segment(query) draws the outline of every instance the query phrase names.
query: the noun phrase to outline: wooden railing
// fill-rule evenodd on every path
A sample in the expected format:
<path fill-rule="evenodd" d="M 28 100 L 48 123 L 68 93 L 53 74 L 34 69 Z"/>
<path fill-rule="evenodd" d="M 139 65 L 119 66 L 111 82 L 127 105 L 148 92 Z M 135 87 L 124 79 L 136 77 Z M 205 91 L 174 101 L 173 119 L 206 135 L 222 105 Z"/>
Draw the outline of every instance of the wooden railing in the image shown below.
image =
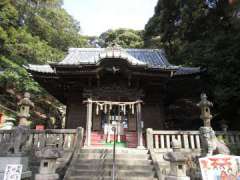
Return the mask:
<path fill-rule="evenodd" d="M 29 138 L 26 144 L 27 144 L 28 147 L 36 149 L 40 149 L 46 146 L 46 144 L 50 144 L 52 143 L 56 144 L 56 147 L 60 149 L 66 150 L 70 150 L 74 148 L 74 144 L 76 140 L 76 134 L 77 130 L 75 129 L 49 129 L 45 130 L 40 130 L 42 131 L 36 130 L 29 130 Z M 13 131 L 14 130 L 0 130 L 0 143 L 3 141 L 9 140 L 12 135 Z"/>
<path fill-rule="evenodd" d="M 200 152 L 202 147 L 202 145 L 200 139 L 200 132 L 198 131 L 164 131 L 160 130 L 160 131 L 149 129 L 147 129 L 147 148 L 149 149 L 153 149 L 157 151 L 162 152 L 171 151 L 172 145 L 171 147 L 171 142 L 173 138 L 174 138 L 178 139 L 181 143 L 181 148 L 186 151 L 196 152 Z M 232 146 L 232 145 L 240 147 L 240 132 L 234 131 L 228 131 L 227 133 L 220 131 L 216 131 L 216 134 L 217 138 L 222 139 L 228 144 L 226 145 Z"/>

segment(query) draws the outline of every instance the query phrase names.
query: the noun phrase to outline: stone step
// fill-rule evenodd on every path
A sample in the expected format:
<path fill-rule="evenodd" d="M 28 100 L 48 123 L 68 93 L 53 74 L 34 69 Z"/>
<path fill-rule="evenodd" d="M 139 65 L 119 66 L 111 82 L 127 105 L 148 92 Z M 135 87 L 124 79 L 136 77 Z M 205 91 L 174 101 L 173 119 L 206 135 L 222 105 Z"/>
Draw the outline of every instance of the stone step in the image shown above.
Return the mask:
<path fill-rule="evenodd" d="M 68 169 L 67 177 L 65 177 L 65 180 L 110 180 L 112 179 L 113 151 L 112 147 L 95 147 L 87 147 L 80 149 L 78 153 L 72 161 L 70 166 Z M 116 149 L 116 176 L 115 180 L 157 180 L 155 171 L 152 160 L 150 159 L 150 155 L 147 149 L 138 149 L 124 148 L 120 147 Z"/>
<path fill-rule="evenodd" d="M 133 166 L 138 165 L 151 165 L 152 163 L 152 161 L 150 160 L 137 160 L 121 159 L 116 159 L 116 164 L 119 165 L 135 165 Z M 101 163 L 105 165 L 106 164 L 112 164 L 112 159 L 101 159 L 103 160 L 99 159 L 78 159 L 76 160 L 75 160 L 74 164 L 88 164 L 92 165 L 97 164 L 101 164 Z"/>
<path fill-rule="evenodd" d="M 68 180 L 112 180 L 112 177 L 107 176 L 109 177 L 93 176 L 72 176 L 65 179 Z M 157 180 L 157 178 L 141 177 L 128 177 L 122 176 L 124 177 L 116 177 L 115 180 Z"/>
<path fill-rule="evenodd" d="M 113 154 L 111 153 L 79 153 L 77 157 L 81 159 L 113 159 Z M 150 155 L 148 154 L 131 154 L 121 153 L 117 153 L 115 156 L 116 159 L 139 159 L 146 160 L 150 158 Z"/>
<path fill-rule="evenodd" d="M 71 174 L 74 175 L 91 176 L 99 176 L 97 175 L 106 176 L 111 176 L 112 174 L 112 169 L 104 170 L 106 169 L 99 168 L 98 170 L 90 169 L 86 170 L 78 169 L 74 168 L 76 169 L 71 169 Z M 116 173 L 117 176 L 122 177 L 122 176 L 133 177 L 137 176 L 142 177 L 146 177 L 153 178 L 155 174 L 153 171 L 142 171 L 124 170 L 120 170 L 122 171 L 117 170 Z"/>
<path fill-rule="evenodd" d="M 132 165 L 120 164 L 116 164 L 116 169 L 119 170 L 128 170 L 145 171 L 150 171 L 154 170 L 154 169 L 153 165 L 149 164 L 151 165 Z M 85 170 L 86 169 L 97 169 L 100 165 L 96 163 L 94 164 L 76 164 L 75 163 L 74 168 L 79 169 Z M 109 164 L 104 163 L 101 167 L 104 169 L 112 169 L 112 163 L 107 163 Z"/>
<path fill-rule="evenodd" d="M 80 150 L 79 149 L 79 153 L 111 153 L 113 152 L 113 148 L 111 147 L 108 148 L 104 147 L 103 148 L 99 147 L 98 148 L 94 147 L 87 147 L 89 148 L 84 148 Z M 120 153 L 133 154 L 148 154 L 148 150 L 147 149 L 143 149 L 129 148 L 116 148 L 116 154 Z"/>

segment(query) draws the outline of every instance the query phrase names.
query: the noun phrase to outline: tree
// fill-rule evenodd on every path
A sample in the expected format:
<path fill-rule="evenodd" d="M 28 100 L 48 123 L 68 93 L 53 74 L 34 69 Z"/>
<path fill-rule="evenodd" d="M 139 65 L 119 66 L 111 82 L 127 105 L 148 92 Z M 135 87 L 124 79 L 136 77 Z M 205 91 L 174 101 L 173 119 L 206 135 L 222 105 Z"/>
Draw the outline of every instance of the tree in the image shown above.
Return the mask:
<path fill-rule="evenodd" d="M 5 0 L 0 2 L 0 71 L 0 88 L 1 94 L 0 99 L 0 103 L 7 107 L 9 106 L 16 109 L 16 102 L 18 101 L 19 95 L 26 91 L 33 93 L 33 100 L 36 105 L 34 118 L 39 119 L 49 118 L 51 116 L 55 116 L 60 103 L 55 100 L 34 81 L 31 78 L 23 67 L 23 65 L 30 64 L 47 64 L 49 61 L 54 62 L 61 60 L 69 47 L 81 47 L 86 45 L 86 41 L 84 37 L 79 34 L 80 27 L 78 22 L 73 19 L 61 6 L 62 0 Z M 41 114 L 45 114 L 45 116 L 41 116 Z"/>
<path fill-rule="evenodd" d="M 110 44 L 115 43 L 119 45 L 124 48 L 142 48 L 143 46 L 142 32 L 130 29 L 118 29 L 116 30 L 109 30 L 101 34 L 99 38 L 100 40 L 99 39 L 100 46 L 105 47 L 109 46 Z"/>
<path fill-rule="evenodd" d="M 198 66 L 207 67 L 208 71 L 205 77 L 208 93 L 214 99 L 216 111 L 218 112 L 218 119 L 224 118 L 229 121 L 232 128 L 238 127 L 240 123 L 236 121 L 240 116 L 240 110 L 238 104 L 240 104 L 240 81 L 239 83 L 240 75 L 238 72 L 240 65 L 239 57 L 240 47 L 240 20 L 237 14 L 239 14 L 239 3 L 230 4 L 225 0 L 213 1 L 217 4 L 209 4 L 204 1 L 200 0 L 193 1 L 189 0 L 171 2 L 166 0 L 159 0 L 159 1 L 156 7 L 154 16 L 150 19 L 145 28 L 144 38 L 146 47 L 165 48 L 168 56 L 171 61 L 177 64 L 182 64 L 190 66 Z"/>

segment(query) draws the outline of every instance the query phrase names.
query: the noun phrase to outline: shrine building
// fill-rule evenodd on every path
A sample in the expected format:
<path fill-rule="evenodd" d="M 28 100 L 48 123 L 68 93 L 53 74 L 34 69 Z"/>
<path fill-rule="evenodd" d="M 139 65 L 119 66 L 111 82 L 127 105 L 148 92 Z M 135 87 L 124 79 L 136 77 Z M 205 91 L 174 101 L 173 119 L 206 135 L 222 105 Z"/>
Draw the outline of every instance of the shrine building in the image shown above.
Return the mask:
<path fill-rule="evenodd" d="M 35 65 L 29 64 L 26 68 L 28 71 L 38 83 L 67 107 L 66 114 L 66 128 L 73 129 L 80 126 L 84 128 L 86 133 L 86 139 L 85 144 L 89 145 L 94 144 L 92 137 L 94 133 L 105 135 L 107 139 L 111 138 L 111 127 L 117 126 L 118 141 L 128 141 L 129 146 L 144 146 L 144 133 L 147 128 L 152 128 L 160 130 L 168 128 L 166 124 L 172 118 L 169 114 L 169 105 L 173 103 L 178 99 L 191 99 L 198 96 L 201 92 L 201 80 L 200 76 L 202 72 L 199 67 L 186 67 L 171 65 L 166 58 L 163 50 L 159 49 L 123 49 L 116 46 L 105 48 L 70 48 L 67 55 L 61 62 L 44 65 Z"/>

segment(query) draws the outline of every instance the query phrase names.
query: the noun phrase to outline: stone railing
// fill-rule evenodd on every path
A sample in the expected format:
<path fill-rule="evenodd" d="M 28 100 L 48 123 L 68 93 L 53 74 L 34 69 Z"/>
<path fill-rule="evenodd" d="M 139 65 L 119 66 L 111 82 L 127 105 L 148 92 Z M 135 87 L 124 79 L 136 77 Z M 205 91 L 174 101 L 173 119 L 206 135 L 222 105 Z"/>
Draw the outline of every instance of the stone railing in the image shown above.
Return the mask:
<path fill-rule="evenodd" d="M 158 151 L 163 152 L 171 151 L 172 148 L 171 143 L 172 139 L 174 138 L 178 139 L 181 143 L 181 148 L 187 151 L 199 151 L 201 150 L 200 135 L 199 131 L 156 131 L 151 129 L 147 129 L 147 146 L 149 149 L 153 149 Z"/>
<path fill-rule="evenodd" d="M 76 129 L 49 129 L 45 130 L 29 130 L 30 135 L 26 145 L 32 149 L 40 149 L 46 146 L 46 144 L 50 144 L 53 143 L 60 149 L 66 150 L 70 150 L 74 148 L 75 143 L 76 139 L 76 135 L 77 131 Z M 13 130 L 0 130 L 0 143 L 5 140 L 10 139 L 11 136 L 13 132 Z"/>
<path fill-rule="evenodd" d="M 238 131 L 229 131 L 225 132 L 221 131 L 215 131 L 216 135 L 218 138 L 219 139 L 223 139 L 225 143 L 229 146 L 240 147 L 240 132 Z"/>
<path fill-rule="evenodd" d="M 171 142 L 173 138 L 175 138 L 181 142 L 181 147 L 184 151 L 188 151 L 195 152 L 197 153 L 201 151 L 201 147 L 202 147 L 200 139 L 200 132 L 198 131 L 169 131 L 157 130 L 147 129 L 147 137 L 146 135 L 147 141 L 147 145 L 148 149 L 152 149 L 158 152 L 164 152 L 171 151 L 172 145 L 171 147 Z M 229 146 L 235 145 L 234 146 L 240 147 L 240 132 L 234 131 L 229 131 L 226 133 L 222 131 L 216 131 L 216 135 L 219 139 L 223 139 Z"/>

